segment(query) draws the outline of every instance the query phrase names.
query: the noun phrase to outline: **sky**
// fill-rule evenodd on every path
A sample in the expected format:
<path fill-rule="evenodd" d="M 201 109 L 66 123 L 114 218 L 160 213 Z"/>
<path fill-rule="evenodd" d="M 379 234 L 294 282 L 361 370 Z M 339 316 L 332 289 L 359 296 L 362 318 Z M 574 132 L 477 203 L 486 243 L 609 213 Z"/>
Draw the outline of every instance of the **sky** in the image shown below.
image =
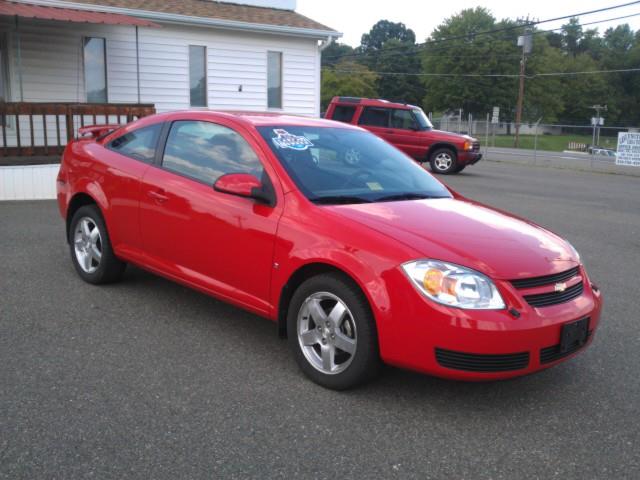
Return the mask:
<path fill-rule="evenodd" d="M 417 42 L 423 42 L 434 29 L 445 19 L 464 9 L 479 6 L 486 8 L 498 19 L 507 18 L 529 17 L 541 20 L 628 3 L 632 0 L 538 0 L 529 2 L 514 0 L 481 0 L 477 2 L 458 0 L 385 0 L 297 0 L 298 12 L 345 34 L 339 41 L 355 47 L 360 44 L 361 35 L 367 32 L 378 20 L 385 19 L 396 22 L 402 22 L 415 32 Z M 580 23 L 584 23 L 632 14 L 640 14 L 640 3 L 631 6 L 580 17 Z M 629 23 L 633 30 L 640 30 L 640 15 L 627 19 L 587 26 L 583 28 L 598 28 L 601 33 L 607 28 L 622 23 Z M 544 23 L 538 28 L 551 29 L 560 27 L 564 22 Z"/>

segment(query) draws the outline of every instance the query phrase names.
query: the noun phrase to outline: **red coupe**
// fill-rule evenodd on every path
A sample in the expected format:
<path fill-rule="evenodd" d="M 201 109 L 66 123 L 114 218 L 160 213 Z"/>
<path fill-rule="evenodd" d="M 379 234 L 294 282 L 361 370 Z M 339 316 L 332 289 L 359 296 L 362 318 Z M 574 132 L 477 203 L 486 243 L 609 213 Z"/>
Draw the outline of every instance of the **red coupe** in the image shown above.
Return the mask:
<path fill-rule="evenodd" d="M 466 199 L 441 183 L 401 152 L 362 128 L 331 121 L 267 114 L 194 111 L 160 114 L 142 119 L 123 127 L 100 126 L 84 129 L 85 137 L 70 143 L 65 150 L 57 182 L 59 208 L 65 222 L 72 261 L 82 280 L 95 284 L 117 281 L 128 262 L 274 320 L 282 337 L 287 337 L 301 370 L 319 384 L 336 389 L 348 388 L 373 377 L 382 362 L 444 377 L 466 380 L 495 380 L 532 373 L 567 359 L 592 341 L 602 307 L 601 293 L 589 278 L 575 249 L 567 241 L 532 223 Z M 344 152 L 358 150 L 360 162 L 346 162 Z"/>

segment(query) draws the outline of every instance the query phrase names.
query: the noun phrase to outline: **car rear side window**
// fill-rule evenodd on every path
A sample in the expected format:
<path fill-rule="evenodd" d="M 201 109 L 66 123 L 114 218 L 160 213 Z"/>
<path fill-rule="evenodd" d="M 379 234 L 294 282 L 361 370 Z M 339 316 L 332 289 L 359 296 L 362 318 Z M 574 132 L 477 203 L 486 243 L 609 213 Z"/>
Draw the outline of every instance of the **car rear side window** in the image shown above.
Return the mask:
<path fill-rule="evenodd" d="M 360 125 L 364 125 L 378 127 L 388 127 L 389 125 L 390 110 L 385 108 L 365 107 L 365 108 L 358 122 Z"/>
<path fill-rule="evenodd" d="M 408 130 L 411 129 L 416 129 L 417 127 L 416 121 L 411 111 L 409 110 L 397 109 L 393 109 L 391 116 L 391 128 Z"/>
<path fill-rule="evenodd" d="M 232 129 L 211 122 L 195 121 L 177 121 L 172 124 L 167 140 L 162 163 L 163 168 L 213 186 L 220 176 L 231 173 L 248 173 L 261 179 L 264 172 L 261 162 L 253 149 L 241 135 Z"/>
<path fill-rule="evenodd" d="M 163 124 L 159 123 L 154 125 L 134 130 L 116 138 L 109 143 L 108 148 L 121 154 L 150 164 L 154 159 L 156 150 L 157 142 Z"/>
<path fill-rule="evenodd" d="M 331 119 L 337 121 L 346 123 L 350 123 L 354 116 L 357 107 L 353 106 L 337 105 L 335 108 Z"/>

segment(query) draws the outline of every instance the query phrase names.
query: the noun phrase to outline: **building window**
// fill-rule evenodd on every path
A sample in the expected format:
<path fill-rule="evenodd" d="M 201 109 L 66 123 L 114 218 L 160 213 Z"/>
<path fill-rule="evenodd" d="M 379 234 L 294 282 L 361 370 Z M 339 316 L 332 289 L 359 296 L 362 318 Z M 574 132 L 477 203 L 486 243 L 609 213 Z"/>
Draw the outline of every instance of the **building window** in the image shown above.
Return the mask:
<path fill-rule="evenodd" d="M 5 36 L 2 34 L 0 34 L 0 101 L 3 102 L 10 101 L 9 89 L 8 88 L 9 84 L 8 65 L 9 64 L 7 55 L 8 53 L 7 45 Z"/>
<path fill-rule="evenodd" d="M 282 52 L 269 52 L 268 54 L 268 66 L 267 64 L 268 76 L 267 80 L 268 88 L 268 108 L 282 109 Z"/>
<path fill-rule="evenodd" d="M 207 107 L 207 91 L 206 68 L 206 47 L 201 46 L 189 45 L 189 68 L 190 90 L 190 106 L 195 107 Z"/>
<path fill-rule="evenodd" d="M 104 38 L 88 37 L 84 39 L 83 55 L 84 59 L 85 86 L 87 102 L 92 103 L 107 103 L 107 82 L 106 59 L 106 42 Z"/>

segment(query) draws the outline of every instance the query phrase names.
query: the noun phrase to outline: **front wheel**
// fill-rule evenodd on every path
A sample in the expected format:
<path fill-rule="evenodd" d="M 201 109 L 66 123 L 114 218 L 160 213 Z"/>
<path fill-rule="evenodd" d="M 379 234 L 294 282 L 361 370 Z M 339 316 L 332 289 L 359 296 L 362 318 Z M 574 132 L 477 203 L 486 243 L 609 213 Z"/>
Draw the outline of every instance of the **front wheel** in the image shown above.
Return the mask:
<path fill-rule="evenodd" d="M 434 151 L 430 156 L 430 162 L 431 168 L 434 173 L 445 174 L 451 174 L 459 172 L 458 167 L 457 156 L 455 152 L 448 148 L 441 148 Z"/>
<path fill-rule="evenodd" d="M 380 363 L 376 330 L 374 319 L 366 299 L 357 286 L 347 279 L 337 274 L 323 274 L 309 279 L 302 284 L 294 294 L 289 307 L 287 322 L 289 343 L 298 364 L 304 373 L 313 381 L 325 387 L 338 390 L 350 388 L 372 379 L 378 372 Z"/>

